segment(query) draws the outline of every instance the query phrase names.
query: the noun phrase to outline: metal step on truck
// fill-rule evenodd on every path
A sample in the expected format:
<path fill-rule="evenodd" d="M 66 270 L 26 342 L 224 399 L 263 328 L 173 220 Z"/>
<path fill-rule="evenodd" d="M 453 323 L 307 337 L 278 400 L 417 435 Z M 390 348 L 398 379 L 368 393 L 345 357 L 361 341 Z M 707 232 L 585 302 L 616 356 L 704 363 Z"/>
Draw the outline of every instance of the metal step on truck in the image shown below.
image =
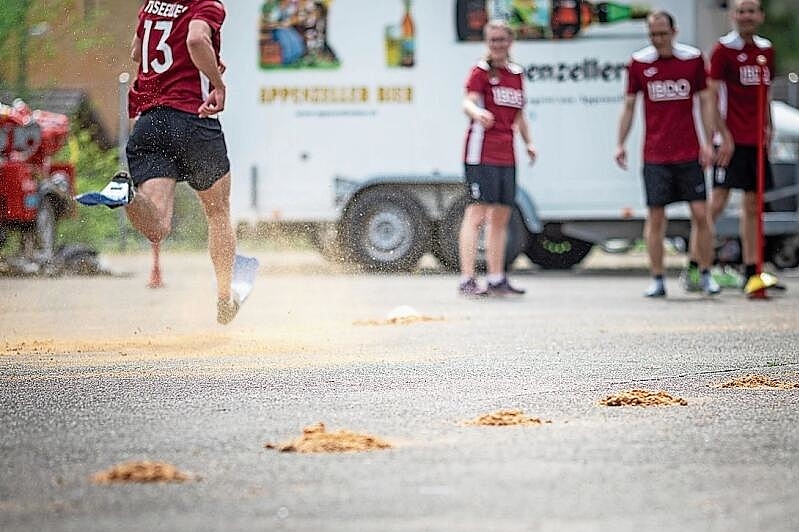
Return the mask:
<path fill-rule="evenodd" d="M 625 87 L 625 66 L 632 52 L 649 44 L 644 17 L 649 8 L 668 9 L 677 19 L 680 40 L 708 51 L 716 38 L 729 30 L 729 19 L 718 1 L 672 0 L 624 2 L 480 0 L 315 0 L 238 0 L 229 11 L 222 43 L 229 97 L 223 117 L 233 169 L 233 216 L 241 224 L 280 223 L 306 229 L 322 249 L 338 248 L 346 258 L 371 270 L 392 271 L 411 270 L 424 253 L 433 253 L 446 268 L 457 268 L 457 234 L 465 201 L 462 155 L 467 120 L 461 108 L 467 70 L 486 52 L 480 29 L 488 17 L 505 17 L 517 30 L 511 58 L 525 69 L 526 107 L 539 157 L 531 167 L 519 156 L 517 201 L 509 233 L 507 263 L 523 252 L 544 269 L 569 268 L 579 263 L 596 244 L 640 239 L 646 211 L 640 179 L 642 131 L 639 112 L 628 144 L 631 171 L 620 170 L 613 161 L 617 126 Z M 796 179 L 799 111 L 777 102 L 773 107 L 776 129 L 772 158 L 784 187 L 770 192 L 771 208 L 766 214 L 767 258 L 781 269 L 799 264 L 799 223 Z M 669 236 L 687 238 L 689 229 L 686 205 L 669 207 Z M 737 213 L 734 201 L 718 226 L 720 238 L 737 236 Z"/>

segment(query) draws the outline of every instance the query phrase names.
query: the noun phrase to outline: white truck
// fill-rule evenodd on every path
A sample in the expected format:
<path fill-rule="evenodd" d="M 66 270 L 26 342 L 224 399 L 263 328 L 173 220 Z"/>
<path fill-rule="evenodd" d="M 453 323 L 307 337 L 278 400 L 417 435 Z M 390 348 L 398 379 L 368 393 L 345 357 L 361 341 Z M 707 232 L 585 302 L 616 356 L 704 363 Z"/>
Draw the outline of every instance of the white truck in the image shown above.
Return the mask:
<path fill-rule="evenodd" d="M 233 215 L 237 221 L 247 223 L 279 222 L 307 229 L 322 248 L 336 241 L 348 258 L 368 268 L 392 271 L 412 269 L 422 255 L 431 251 L 446 268 L 457 268 L 457 233 L 465 201 L 462 155 L 467 119 L 460 108 L 468 69 L 486 52 L 479 29 L 488 17 L 505 16 L 516 29 L 519 37 L 511 49 L 512 59 L 524 67 L 528 114 L 539 156 L 534 166 L 527 164 L 518 145 L 518 195 L 508 243 L 508 263 L 523 252 L 543 268 L 568 268 L 580 262 L 595 243 L 640 237 L 645 213 L 640 175 L 641 111 L 629 139 L 630 171 L 620 170 L 613 161 L 617 124 L 624 92 L 625 66 L 632 52 L 648 44 L 643 16 L 649 5 L 573 0 L 239 0 L 230 4 L 223 39 L 223 59 L 228 66 L 229 102 L 222 118 L 226 130 L 234 180 Z M 715 38 L 728 30 L 726 12 L 711 0 L 659 0 L 656 5 L 676 15 L 680 40 L 708 50 Z M 799 264 L 799 225 L 794 201 L 794 211 L 781 213 L 777 223 L 766 222 L 771 254 L 781 256 L 780 268 Z M 679 205 L 669 209 L 669 235 L 688 237 L 687 208 Z M 785 150 L 786 163 L 796 166 L 795 145 Z M 729 221 L 718 226 L 734 236 L 738 225 Z M 799 130 L 788 131 L 787 142 L 799 140 Z"/>

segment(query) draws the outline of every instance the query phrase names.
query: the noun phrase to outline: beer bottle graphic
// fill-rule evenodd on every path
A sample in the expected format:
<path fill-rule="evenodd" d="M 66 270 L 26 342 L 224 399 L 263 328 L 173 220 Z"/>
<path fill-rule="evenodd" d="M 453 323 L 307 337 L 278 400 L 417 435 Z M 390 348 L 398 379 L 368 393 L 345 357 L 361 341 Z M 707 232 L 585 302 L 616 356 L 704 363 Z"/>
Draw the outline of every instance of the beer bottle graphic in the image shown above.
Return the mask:
<path fill-rule="evenodd" d="M 557 39 L 573 38 L 584 28 L 595 23 L 604 24 L 636 19 L 645 19 L 649 12 L 649 8 L 640 6 L 624 4 L 617 2 L 595 2 L 584 0 L 552 0 L 551 28 L 553 37 Z"/>
<path fill-rule="evenodd" d="M 478 29 L 477 24 L 495 18 L 506 20 L 516 33 L 518 39 L 524 40 L 537 39 L 566 39 L 576 37 L 581 30 L 593 24 L 608 24 L 628 20 L 647 18 L 649 7 L 618 2 L 599 2 L 582 0 L 458 0 L 456 8 L 458 39 L 462 41 L 473 41 L 482 40 L 482 25 Z"/>
<path fill-rule="evenodd" d="M 415 24 L 411 12 L 411 0 L 403 0 L 404 4 L 404 13 L 400 24 L 401 32 L 400 66 L 405 67 L 412 67 L 415 62 Z"/>

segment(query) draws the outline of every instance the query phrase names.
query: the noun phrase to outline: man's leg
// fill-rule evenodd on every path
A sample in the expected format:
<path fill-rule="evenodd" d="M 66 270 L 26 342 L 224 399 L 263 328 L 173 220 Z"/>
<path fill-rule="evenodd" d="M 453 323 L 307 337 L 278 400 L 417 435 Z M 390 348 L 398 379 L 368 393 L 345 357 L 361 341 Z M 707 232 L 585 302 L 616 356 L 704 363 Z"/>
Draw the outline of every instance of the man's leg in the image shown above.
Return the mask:
<path fill-rule="evenodd" d="M 151 242 L 159 243 L 167 237 L 171 230 L 171 222 L 173 213 L 175 188 L 176 184 L 173 179 L 165 177 L 150 179 L 140 184 L 137 188 L 137 192 L 132 202 L 126 206 L 126 213 L 133 227 Z"/>
<path fill-rule="evenodd" d="M 197 192 L 204 209 L 208 224 L 208 244 L 210 257 L 214 268 L 217 284 L 217 296 L 219 301 L 227 302 L 231 301 L 231 288 L 236 241 L 230 217 L 230 188 L 231 180 L 229 172 L 207 190 Z"/>
<path fill-rule="evenodd" d="M 458 244 L 460 268 L 462 280 L 471 279 L 475 277 L 475 266 L 477 242 L 480 228 L 486 217 L 486 205 L 482 204 L 468 204 L 465 209 L 459 233 L 459 240 Z"/>
<path fill-rule="evenodd" d="M 648 214 L 644 229 L 644 233 L 650 264 L 650 270 L 653 278 L 653 282 L 644 294 L 647 297 L 662 297 L 666 295 L 664 276 L 664 270 L 663 259 L 664 253 L 663 246 L 666 226 L 665 211 L 665 207 L 661 206 L 650 206 L 648 209 Z"/>
<path fill-rule="evenodd" d="M 711 276 L 710 271 L 713 261 L 713 254 L 714 230 L 709 221 L 709 217 L 707 205 L 706 201 L 694 201 L 690 203 L 692 229 L 691 230 L 696 240 L 694 247 L 695 253 L 694 258 L 698 262 L 700 273 L 700 288 L 706 295 L 715 295 L 720 292 L 720 288 L 716 282 Z"/>
<path fill-rule="evenodd" d="M 757 210 L 757 194 L 753 191 L 748 191 L 744 193 L 741 207 L 742 211 L 740 221 L 740 232 L 742 243 L 742 256 L 744 264 L 747 269 L 747 276 L 752 275 L 756 272 L 749 272 L 758 263 L 758 251 L 757 246 L 758 242 L 757 233 L 758 229 Z"/>
<path fill-rule="evenodd" d="M 505 205 L 495 204 L 488 207 L 487 214 L 486 237 L 485 235 L 486 249 L 487 274 L 495 279 L 498 276 L 504 277 L 505 269 L 505 256 L 508 225 L 511 215 L 511 208 Z"/>
<path fill-rule="evenodd" d="M 664 271 L 663 260 L 664 255 L 663 244 L 665 233 L 665 207 L 659 206 L 650 206 L 648 209 L 648 216 L 646 221 L 644 230 L 647 249 L 650 262 L 650 270 L 653 276 L 658 275 L 663 275 Z"/>

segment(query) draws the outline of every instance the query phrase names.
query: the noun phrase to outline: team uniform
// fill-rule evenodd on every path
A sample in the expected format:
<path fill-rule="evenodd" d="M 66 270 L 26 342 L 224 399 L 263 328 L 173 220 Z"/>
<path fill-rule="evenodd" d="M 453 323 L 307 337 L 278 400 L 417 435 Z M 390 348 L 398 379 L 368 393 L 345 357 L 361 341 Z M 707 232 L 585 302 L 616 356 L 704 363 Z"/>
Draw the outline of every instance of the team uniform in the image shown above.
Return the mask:
<path fill-rule="evenodd" d="M 196 19 L 205 21 L 212 30 L 212 45 L 218 60 L 221 44 L 220 30 L 226 14 L 223 4 L 217 0 L 178 0 L 172 3 L 148 1 L 143 4 L 139 11 L 136 35 L 141 41 L 141 60 L 137 76 L 129 95 L 129 113 L 131 117 L 138 117 L 127 145 L 127 157 L 133 180 L 136 186 L 151 178 L 172 177 L 179 181 L 185 181 L 196 190 L 206 190 L 229 171 L 230 167 L 225 140 L 219 121 L 215 118 L 199 118 L 198 109 L 213 89 L 209 81 L 192 62 L 186 43 L 190 21 Z"/>
<path fill-rule="evenodd" d="M 756 56 L 763 55 L 766 59 L 763 80 L 767 86 L 771 84 L 771 74 L 774 70 L 775 61 L 773 48 L 770 40 L 754 35 L 754 44 L 747 43 L 735 30 L 719 38 L 712 52 L 710 63 L 710 78 L 722 82 L 720 86 L 720 110 L 734 141 L 735 149 L 731 160 L 726 169 L 717 167 L 714 172 L 714 187 L 737 188 L 747 191 L 755 191 L 757 182 L 757 154 L 758 132 L 755 126 L 758 109 L 758 94 L 761 75 Z M 766 188 L 770 187 L 772 180 L 771 168 L 768 162 L 768 151 L 765 150 L 765 178 Z"/>
<path fill-rule="evenodd" d="M 472 120 L 467 131 L 464 154 L 466 184 L 472 201 L 513 206 L 515 201 L 516 179 L 515 158 L 512 126 L 517 115 L 523 109 L 525 100 L 521 67 L 510 62 L 503 68 L 492 68 L 485 59 L 472 68 L 465 86 L 467 92 L 477 92 L 483 97 L 479 104 L 495 116 L 494 126 L 486 130 L 479 122 Z"/>
<path fill-rule="evenodd" d="M 644 100 L 645 130 L 643 174 L 647 206 L 658 207 L 681 201 L 706 201 L 705 175 L 698 162 L 700 149 L 693 112 L 694 95 L 706 89 L 705 62 L 699 49 L 675 42 L 672 57 L 661 58 L 653 45 L 634 52 L 628 67 L 627 95 L 633 95 L 642 92 Z"/>

